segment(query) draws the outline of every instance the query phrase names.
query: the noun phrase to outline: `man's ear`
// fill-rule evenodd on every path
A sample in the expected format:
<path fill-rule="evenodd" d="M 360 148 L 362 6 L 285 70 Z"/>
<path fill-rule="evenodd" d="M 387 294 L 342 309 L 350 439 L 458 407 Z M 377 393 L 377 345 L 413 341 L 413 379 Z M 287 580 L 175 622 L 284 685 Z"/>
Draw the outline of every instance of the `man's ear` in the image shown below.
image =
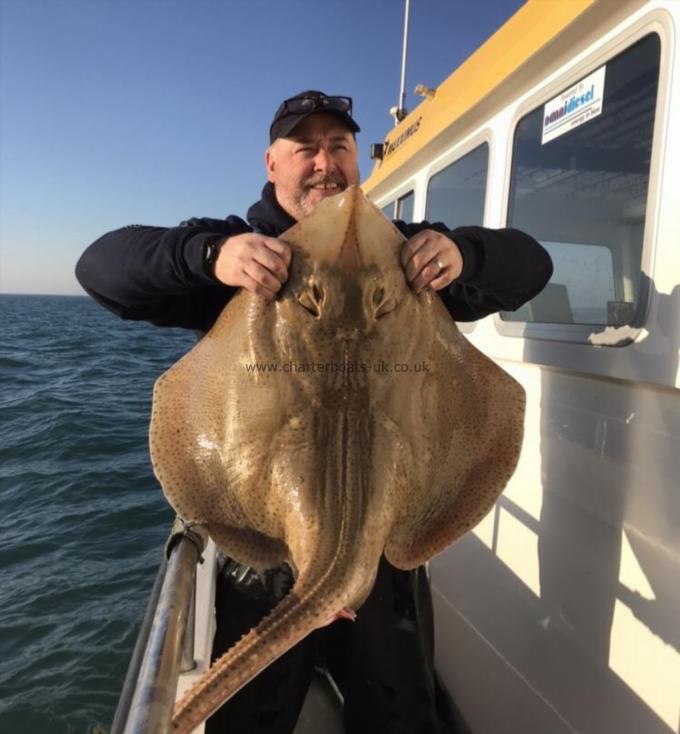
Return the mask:
<path fill-rule="evenodd" d="M 268 181 L 274 183 L 275 181 L 275 157 L 272 151 L 272 146 L 271 146 L 265 150 L 265 165 L 267 172 Z"/>

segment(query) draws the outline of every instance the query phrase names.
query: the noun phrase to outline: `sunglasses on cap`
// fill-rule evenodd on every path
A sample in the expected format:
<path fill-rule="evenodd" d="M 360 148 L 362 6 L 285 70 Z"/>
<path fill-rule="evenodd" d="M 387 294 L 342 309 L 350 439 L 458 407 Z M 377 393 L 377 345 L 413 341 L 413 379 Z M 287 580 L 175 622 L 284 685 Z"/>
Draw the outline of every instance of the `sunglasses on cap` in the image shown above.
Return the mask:
<path fill-rule="evenodd" d="M 295 97 L 288 99 L 283 102 L 276 115 L 277 118 L 290 114 L 310 113 L 319 110 L 332 110 L 352 115 L 352 98 L 344 96 L 324 96 L 317 95 L 311 96 Z"/>

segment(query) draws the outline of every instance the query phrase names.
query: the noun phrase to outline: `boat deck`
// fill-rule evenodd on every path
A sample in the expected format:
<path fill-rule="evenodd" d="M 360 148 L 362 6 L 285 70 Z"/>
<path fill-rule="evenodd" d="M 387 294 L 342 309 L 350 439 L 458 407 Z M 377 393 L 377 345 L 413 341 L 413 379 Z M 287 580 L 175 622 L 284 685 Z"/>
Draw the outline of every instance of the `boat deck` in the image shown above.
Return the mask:
<path fill-rule="evenodd" d="M 303 707 L 295 729 L 294 734 L 318 734 L 321 728 L 325 734 L 344 734 L 342 702 L 332 683 L 322 671 L 316 671 L 314 675 Z"/>

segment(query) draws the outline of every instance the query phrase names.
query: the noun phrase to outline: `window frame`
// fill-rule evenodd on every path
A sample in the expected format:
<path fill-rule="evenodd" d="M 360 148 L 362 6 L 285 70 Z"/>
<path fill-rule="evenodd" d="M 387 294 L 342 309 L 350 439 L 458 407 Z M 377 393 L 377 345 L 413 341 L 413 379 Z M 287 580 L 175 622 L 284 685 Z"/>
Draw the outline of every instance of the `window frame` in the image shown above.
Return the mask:
<path fill-rule="evenodd" d="M 393 207 L 393 214 L 389 219 L 393 222 L 397 201 L 411 193 L 414 195 L 414 216 L 417 209 L 418 199 L 418 183 L 416 178 L 412 176 L 390 191 L 388 195 L 381 198 L 373 202 L 382 213 L 383 208 L 389 205 Z"/>
<path fill-rule="evenodd" d="M 434 160 L 423 172 L 423 217 L 427 210 L 429 187 L 431 179 L 459 161 L 482 145 L 486 144 L 488 148 L 486 180 L 483 208 L 483 218 L 480 226 L 489 226 L 487 223 L 489 215 L 490 193 L 490 179 L 493 168 L 493 156 L 494 152 L 493 137 L 493 131 L 486 126 L 481 130 L 477 131 L 474 135 L 451 148 Z"/>
<path fill-rule="evenodd" d="M 566 324 L 503 320 L 499 312 L 492 317 L 496 330 L 501 335 L 541 341 L 555 341 L 598 346 L 625 346 L 633 343 L 643 331 L 650 304 L 647 278 L 654 278 L 652 269 L 660 202 L 660 185 L 663 161 L 663 137 L 665 132 L 669 91 L 669 42 L 667 26 L 659 17 L 668 15 L 662 11 L 652 12 L 608 42 L 593 50 L 572 67 L 539 86 L 516 106 L 509 124 L 505 166 L 506 171 L 501 214 L 502 226 L 508 226 L 515 137 L 519 123 L 527 116 L 569 87 L 621 54 L 647 35 L 656 34 L 660 44 L 658 85 L 653 127 L 648 190 L 639 269 L 642 276 L 637 306 L 631 324 L 619 327 L 585 324 Z"/>
<path fill-rule="evenodd" d="M 432 178 L 474 151 L 480 146 L 486 144 L 488 148 L 486 179 L 484 197 L 482 226 L 488 226 L 490 195 L 490 183 L 493 170 L 493 158 L 495 150 L 493 130 L 486 123 L 481 129 L 476 131 L 472 136 L 461 141 L 432 161 L 422 172 L 422 203 L 423 219 L 427 210 L 429 187 Z M 476 330 L 479 319 L 474 321 L 455 321 L 457 327 L 462 333 L 469 334 Z"/>
<path fill-rule="evenodd" d="M 414 212 L 414 215 L 410 218 L 412 222 L 415 215 L 415 187 L 405 193 L 397 197 L 394 202 L 395 210 L 395 215 L 394 219 L 398 221 L 404 221 L 408 223 L 408 220 L 403 218 L 401 209 L 403 201 L 409 197 L 412 197 L 411 206 Z"/>

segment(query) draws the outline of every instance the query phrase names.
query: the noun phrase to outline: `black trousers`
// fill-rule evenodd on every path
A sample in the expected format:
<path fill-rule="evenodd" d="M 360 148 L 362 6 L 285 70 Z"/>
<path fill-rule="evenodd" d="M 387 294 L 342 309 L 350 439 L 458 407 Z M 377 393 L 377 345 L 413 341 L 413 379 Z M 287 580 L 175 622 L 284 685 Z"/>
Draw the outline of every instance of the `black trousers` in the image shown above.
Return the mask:
<path fill-rule="evenodd" d="M 408 572 L 397 570 L 382 559 L 373 592 L 357 612 L 356 622 L 341 620 L 314 632 L 266 669 L 232 698 L 209 719 L 206 734 L 292 734 L 316 664 L 326 666 L 344 696 L 344 718 L 346 734 L 444 734 L 452 730 L 440 720 L 437 710 L 442 701 L 436 690 L 433 660 L 433 619 L 430 589 L 424 567 Z M 217 658 L 268 612 L 287 589 L 280 582 L 276 591 L 240 584 L 223 572 L 218 578 L 216 603 L 217 629 L 212 658 Z"/>

